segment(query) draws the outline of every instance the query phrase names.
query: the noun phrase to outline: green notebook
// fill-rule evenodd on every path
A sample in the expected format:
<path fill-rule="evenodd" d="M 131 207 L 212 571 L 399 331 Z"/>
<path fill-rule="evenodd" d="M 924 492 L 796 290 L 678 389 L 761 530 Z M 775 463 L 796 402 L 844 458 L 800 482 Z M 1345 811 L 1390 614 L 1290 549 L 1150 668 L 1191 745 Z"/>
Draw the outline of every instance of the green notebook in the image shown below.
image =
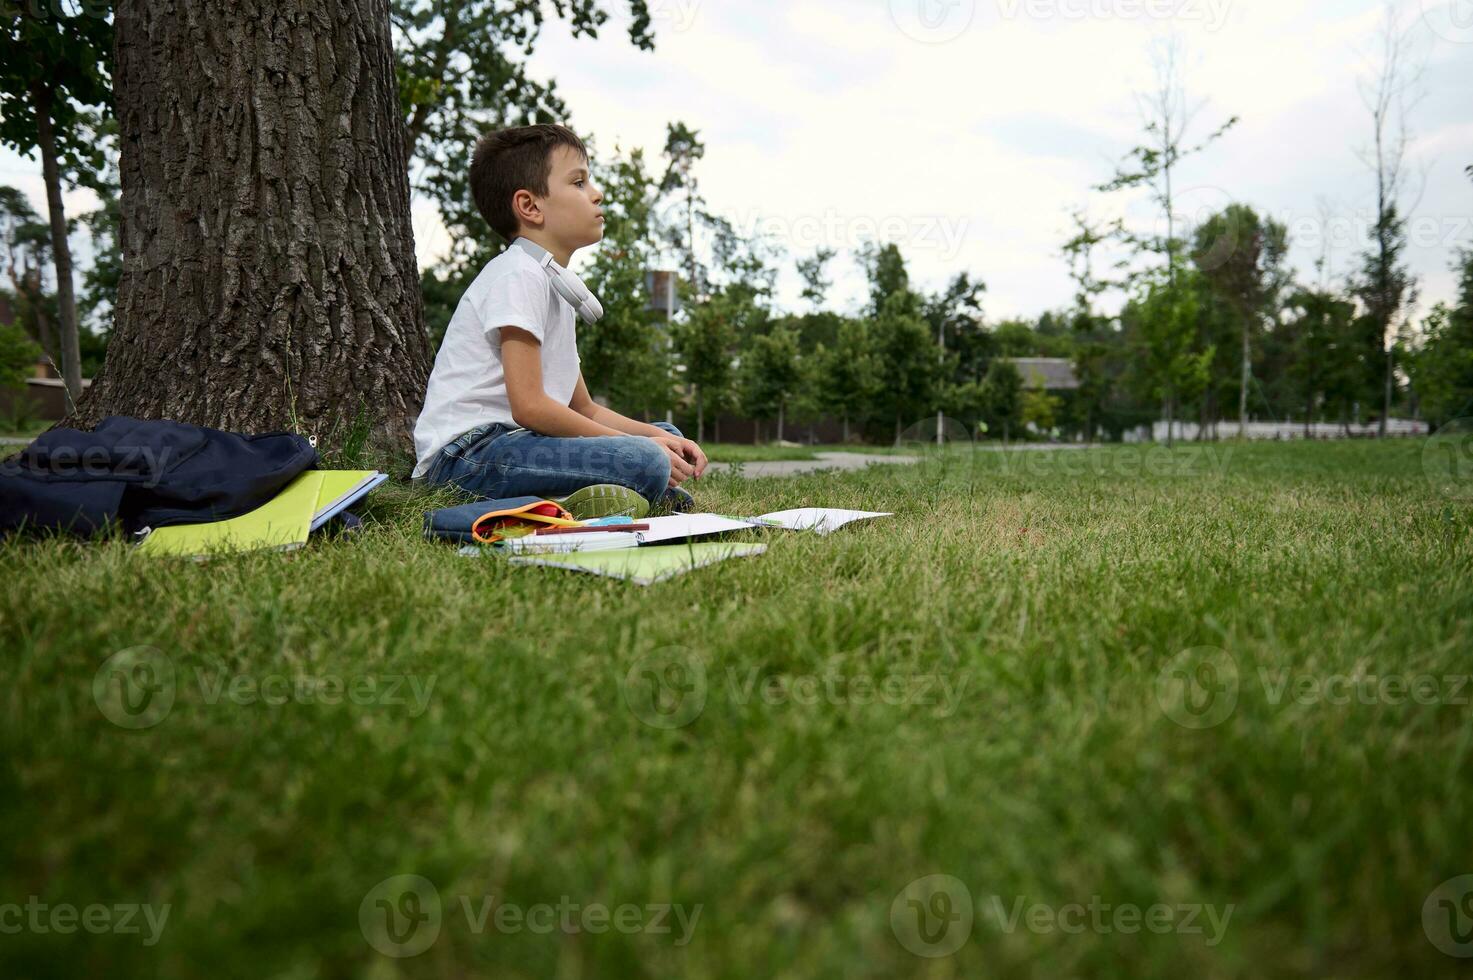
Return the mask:
<path fill-rule="evenodd" d="M 140 553 L 155 556 L 188 557 L 205 557 L 217 554 L 271 549 L 288 550 L 305 545 L 316 512 L 324 478 L 324 472 L 315 470 L 302 473 L 271 500 L 247 514 L 225 521 L 161 527 L 152 531 L 138 547 Z"/>
<path fill-rule="evenodd" d="M 732 542 L 694 542 L 683 544 L 647 546 L 609 551 L 577 552 L 543 555 L 512 556 L 507 559 L 513 565 L 536 565 L 574 570 L 623 579 L 643 585 L 648 585 L 674 577 L 694 569 L 732 558 L 761 554 L 767 547 L 763 544 Z"/>

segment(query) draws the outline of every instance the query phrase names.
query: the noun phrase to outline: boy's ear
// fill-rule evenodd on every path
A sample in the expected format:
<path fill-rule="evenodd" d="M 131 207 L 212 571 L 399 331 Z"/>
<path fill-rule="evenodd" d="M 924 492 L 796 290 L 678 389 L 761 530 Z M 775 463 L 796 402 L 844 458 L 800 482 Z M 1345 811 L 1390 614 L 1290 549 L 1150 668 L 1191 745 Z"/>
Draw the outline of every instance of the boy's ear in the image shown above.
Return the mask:
<path fill-rule="evenodd" d="M 514 193 L 512 204 L 513 213 L 520 223 L 533 227 L 541 227 L 544 219 L 538 200 L 530 191 L 523 189 Z"/>

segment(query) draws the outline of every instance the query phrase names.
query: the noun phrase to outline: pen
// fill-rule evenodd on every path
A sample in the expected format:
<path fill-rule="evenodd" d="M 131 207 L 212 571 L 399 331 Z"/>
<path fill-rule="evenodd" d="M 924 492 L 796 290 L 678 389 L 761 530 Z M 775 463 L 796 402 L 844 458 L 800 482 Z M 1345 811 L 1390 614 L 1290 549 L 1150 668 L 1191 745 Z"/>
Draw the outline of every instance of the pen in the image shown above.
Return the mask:
<path fill-rule="evenodd" d="M 649 530 L 649 523 L 630 523 L 628 524 L 580 527 L 550 527 L 540 528 L 534 531 L 535 536 L 574 533 L 605 532 L 634 531 Z"/>

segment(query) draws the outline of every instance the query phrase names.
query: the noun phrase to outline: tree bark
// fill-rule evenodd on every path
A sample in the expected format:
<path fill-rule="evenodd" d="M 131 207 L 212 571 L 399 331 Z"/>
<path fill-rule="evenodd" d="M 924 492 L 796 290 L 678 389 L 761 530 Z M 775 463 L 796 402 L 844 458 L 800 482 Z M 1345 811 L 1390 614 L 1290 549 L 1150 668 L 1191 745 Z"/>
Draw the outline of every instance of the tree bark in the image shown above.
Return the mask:
<path fill-rule="evenodd" d="M 79 343 L 79 329 L 73 277 L 73 264 L 70 250 L 52 117 L 54 93 L 43 85 L 35 84 L 31 93 L 37 121 L 38 140 L 47 195 L 53 259 L 57 283 L 60 368 L 65 385 L 69 412 L 74 410 L 82 395 Z"/>
<path fill-rule="evenodd" d="M 120 0 L 116 12 L 116 97 L 121 136 L 121 239 L 123 259 L 115 328 L 105 366 L 79 413 L 85 423 L 113 414 L 168 418 L 241 431 L 293 430 L 335 441 L 363 414 L 374 436 L 393 446 L 405 446 L 427 385 L 431 348 L 424 322 L 410 215 L 404 127 L 396 89 L 387 0 Z"/>

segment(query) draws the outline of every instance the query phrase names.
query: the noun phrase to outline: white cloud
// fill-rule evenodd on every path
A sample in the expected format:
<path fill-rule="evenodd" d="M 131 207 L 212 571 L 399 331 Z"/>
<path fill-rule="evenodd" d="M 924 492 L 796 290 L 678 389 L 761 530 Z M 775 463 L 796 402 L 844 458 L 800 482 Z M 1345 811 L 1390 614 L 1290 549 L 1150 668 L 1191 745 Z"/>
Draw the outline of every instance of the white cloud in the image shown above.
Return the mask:
<path fill-rule="evenodd" d="M 1176 0 L 1174 20 L 1150 16 L 1161 0 L 950 0 L 971 17 L 953 39 L 935 45 L 914 40 L 916 3 L 946 14 L 945 0 L 809 0 L 801 5 L 765 0 L 733 5 L 706 1 L 675 32 L 658 19 L 656 53 L 637 52 L 612 30 L 597 42 L 573 41 L 562 26 L 550 22 L 532 65 L 540 76 L 556 78 L 580 131 L 597 133 L 601 147 L 640 145 L 657 157 L 667 121 L 680 119 L 702 132 L 708 148 L 698 174 L 714 208 L 789 230 L 795 249 L 811 250 L 813 226 L 838 215 L 834 244 L 843 247 L 869 223 L 906 222 L 902 239 L 914 278 L 932 287 L 961 270 L 987 280 L 992 315 L 1031 314 L 1066 303 L 1073 292 L 1059 248 L 1068 231 L 1067 210 L 1083 203 L 1099 216 L 1123 212 L 1150 222 L 1151 211 L 1140 198 L 1128 205 L 1090 191 L 1141 137 L 1136 94 L 1152 82 L 1148 45 L 1175 29 L 1186 45 L 1185 75 L 1193 105 L 1204 99 L 1192 132 L 1198 139 L 1233 114 L 1241 125 L 1177 174 L 1186 204 L 1243 201 L 1282 219 L 1315 215 L 1316 197 L 1328 196 L 1342 216 L 1358 207 L 1371 178 L 1353 152 L 1370 131 L 1355 83 L 1383 13 L 1378 0 L 1356 0 L 1331 10 L 1307 0 Z M 1467 111 L 1420 132 L 1428 142 L 1417 150 L 1473 159 Z M 1450 288 L 1447 246 L 1415 246 L 1408 252 L 1429 301 Z M 1434 60 L 1468 66 L 1473 53 L 1424 31 L 1419 39 Z M 1450 182 L 1429 186 L 1419 211 L 1449 212 L 1459 185 Z M 865 293 L 857 267 L 842 261 L 836 301 L 857 302 Z M 924 233 L 927 220 L 965 227 L 964 239 L 936 248 Z M 797 281 L 788 258 L 779 298 L 796 307 Z M 1299 247 L 1292 258 L 1308 272 L 1313 256 Z M 1412 26 L 1421 0 L 1408 0 L 1403 9 Z"/>

